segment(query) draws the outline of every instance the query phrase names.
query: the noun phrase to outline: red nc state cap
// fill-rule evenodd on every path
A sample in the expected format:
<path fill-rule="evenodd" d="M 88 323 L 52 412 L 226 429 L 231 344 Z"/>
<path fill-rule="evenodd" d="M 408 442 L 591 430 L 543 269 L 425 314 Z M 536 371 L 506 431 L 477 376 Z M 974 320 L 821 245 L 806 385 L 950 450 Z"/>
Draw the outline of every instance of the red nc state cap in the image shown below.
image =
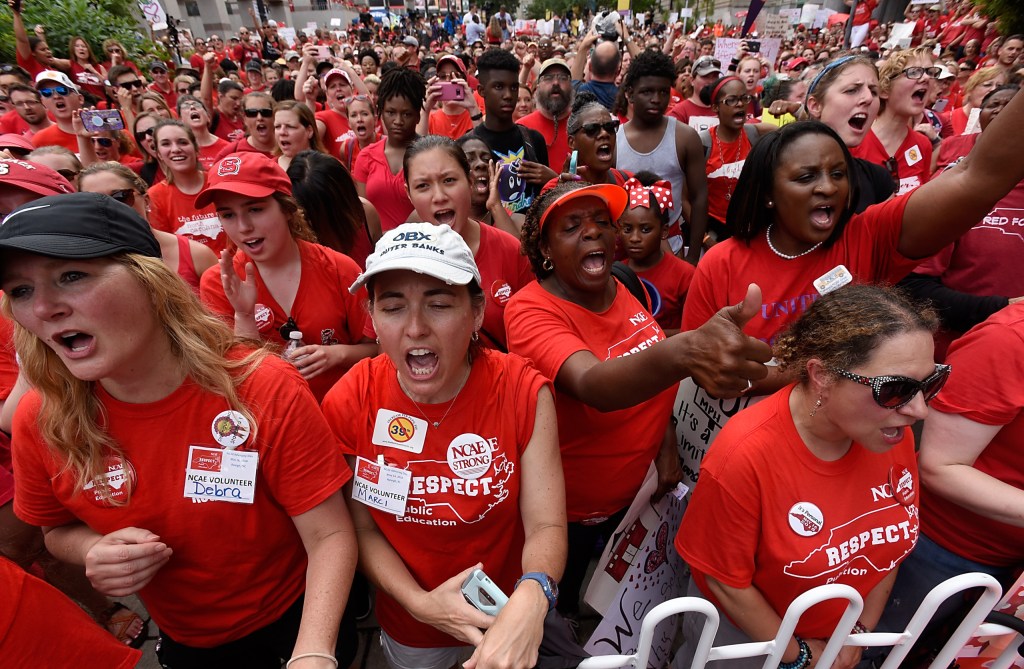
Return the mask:
<path fill-rule="evenodd" d="M 202 208 L 208 206 L 220 192 L 235 193 L 256 198 L 265 198 L 276 192 L 292 196 L 292 185 L 287 175 L 275 160 L 261 153 L 253 152 L 241 152 L 226 156 L 215 164 L 207 174 L 207 183 L 196 199 L 196 208 Z"/>

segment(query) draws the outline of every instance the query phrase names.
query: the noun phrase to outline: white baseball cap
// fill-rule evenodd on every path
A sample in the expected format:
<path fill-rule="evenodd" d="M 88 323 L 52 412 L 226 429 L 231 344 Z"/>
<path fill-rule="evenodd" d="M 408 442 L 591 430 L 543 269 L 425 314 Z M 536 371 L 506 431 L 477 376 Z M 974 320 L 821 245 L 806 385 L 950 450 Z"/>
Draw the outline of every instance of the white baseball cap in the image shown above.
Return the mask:
<path fill-rule="evenodd" d="M 429 223 L 405 223 L 386 233 L 378 240 L 374 252 L 366 259 L 366 270 L 358 277 L 349 290 L 354 293 L 366 283 L 369 278 L 384 272 L 396 270 L 407 270 L 434 277 L 450 285 L 466 285 L 475 280 L 479 286 L 482 280 L 471 251 L 461 236 L 448 225 L 436 225 Z"/>
<path fill-rule="evenodd" d="M 51 81 L 69 88 L 79 93 L 79 87 L 72 82 L 68 76 L 64 73 L 56 70 L 45 70 L 36 75 L 35 82 L 37 88 L 42 81 Z"/>

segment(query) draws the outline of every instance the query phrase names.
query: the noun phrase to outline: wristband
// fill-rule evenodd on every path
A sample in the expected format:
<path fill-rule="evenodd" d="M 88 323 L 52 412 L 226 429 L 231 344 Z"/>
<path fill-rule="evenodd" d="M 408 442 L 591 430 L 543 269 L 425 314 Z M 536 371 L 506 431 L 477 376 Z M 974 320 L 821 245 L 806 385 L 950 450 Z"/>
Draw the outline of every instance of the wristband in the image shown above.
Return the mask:
<path fill-rule="evenodd" d="M 548 574 L 541 572 L 528 572 L 520 576 L 513 589 L 517 589 L 522 582 L 526 580 L 533 580 L 539 583 L 548 601 L 549 606 L 548 611 L 554 610 L 558 597 L 558 585 Z"/>
<path fill-rule="evenodd" d="M 470 117 L 472 121 L 477 121 L 483 118 L 483 113 L 478 111 L 475 115 L 471 115 Z"/>
<path fill-rule="evenodd" d="M 338 661 L 334 656 L 329 654 L 316 652 L 309 652 L 293 656 L 286 663 L 285 667 L 288 669 L 292 666 L 292 664 L 302 659 L 314 657 L 331 660 L 336 668 L 338 665 Z"/>
<path fill-rule="evenodd" d="M 783 662 L 778 665 L 779 669 L 805 669 L 810 666 L 812 658 L 812 653 L 807 643 L 799 637 L 794 637 L 798 644 L 799 648 L 799 653 L 796 659 L 791 662 Z"/>
<path fill-rule="evenodd" d="M 870 632 L 862 622 L 859 619 L 852 628 L 851 633 L 856 634 L 865 634 Z"/>

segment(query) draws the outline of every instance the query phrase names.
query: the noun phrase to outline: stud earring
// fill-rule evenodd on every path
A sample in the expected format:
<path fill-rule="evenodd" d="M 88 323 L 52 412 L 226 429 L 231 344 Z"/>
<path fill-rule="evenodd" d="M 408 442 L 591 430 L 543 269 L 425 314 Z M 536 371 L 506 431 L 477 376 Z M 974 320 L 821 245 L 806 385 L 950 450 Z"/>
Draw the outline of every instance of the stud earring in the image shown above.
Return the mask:
<path fill-rule="evenodd" d="M 822 405 L 822 397 L 819 395 L 816 400 L 815 404 L 810 412 L 809 416 L 813 418 Z"/>

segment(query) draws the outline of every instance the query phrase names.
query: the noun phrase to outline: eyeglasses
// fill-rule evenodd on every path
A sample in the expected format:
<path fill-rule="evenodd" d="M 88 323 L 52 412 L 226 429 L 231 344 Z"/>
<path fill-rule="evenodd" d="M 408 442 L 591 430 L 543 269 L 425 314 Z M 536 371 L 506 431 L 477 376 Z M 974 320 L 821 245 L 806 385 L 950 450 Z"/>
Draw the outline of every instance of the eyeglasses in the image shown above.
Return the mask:
<path fill-rule="evenodd" d="M 71 89 L 62 85 L 57 86 L 37 89 L 42 97 L 49 98 L 55 94 L 62 96 L 67 96 L 72 92 Z"/>
<path fill-rule="evenodd" d="M 187 111 L 195 109 L 205 111 L 205 108 L 203 104 L 197 101 L 188 101 L 180 104 L 180 111 Z"/>
<path fill-rule="evenodd" d="M 564 83 L 569 82 L 571 79 L 570 75 L 563 73 L 558 73 L 556 74 L 544 74 L 539 77 L 539 81 L 546 83 L 554 82 Z"/>
<path fill-rule="evenodd" d="M 32 99 L 16 102 L 10 103 L 15 107 L 27 108 L 38 105 L 42 104 L 40 100 Z"/>
<path fill-rule="evenodd" d="M 142 131 L 138 131 L 133 134 L 137 143 L 142 144 L 147 138 L 152 139 L 154 132 L 155 127 Z"/>
<path fill-rule="evenodd" d="M 928 377 L 922 381 L 902 376 L 885 376 L 867 377 L 859 375 L 837 368 L 830 368 L 834 373 L 842 377 L 860 384 L 871 387 L 874 401 L 881 407 L 893 410 L 898 409 L 911 402 L 918 392 L 922 393 L 925 402 L 927 403 L 937 395 L 948 378 L 952 366 L 936 363 L 934 372 Z"/>
<path fill-rule="evenodd" d="M 77 177 L 79 172 L 72 169 L 65 169 L 57 169 L 56 172 L 62 176 L 70 182 L 74 182 Z"/>
<path fill-rule="evenodd" d="M 128 206 L 133 206 L 135 201 L 135 193 L 134 189 L 119 189 L 110 193 L 109 196 L 115 200 Z"/>
<path fill-rule="evenodd" d="M 248 118 L 257 118 L 259 115 L 266 119 L 270 119 L 273 115 L 274 111 L 272 108 L 259 108 L 257 109 L 244 109 L 244 115 Z"/>
<path fill-rule="evenodd" d="M 146 84 L 142 81 L 137 79 L 136 80 L 125 82 L 120 83 L 119 87 L 126 90 L 131 90 L 137 88 L 144 88 Z"/>
<path fill-rule="evenodd" d="M 10 103 L 11 99 L 8 95 L 4 93 L 0 93 L 0 103 Z"/>
<path fill-rule="evenodd" d="M 738 96 L 733 95 L 725 97 L 722 101 L 725 105 L 732 107 L 743 106 L 749 105 L 753 98 L 750 94 L 745 94 Z"/>
<path fill-rule="evenodd" d="M 911 67 L 903 69 L 900 74 L 904 75 L 911 80 L 920 80 L 925 73 L 931 78 L 937 78 L 941 73 L 941 68 L 937 67 Z"/>
<path fill-rule="evenodd" d="M 98 145 L 104 148 L 109 148 L 113 146 L 113 141 L 111 138 L 101 137 L 93 137 L 91 139 L 93 143 Z"/>
<path fill-rule="evenodd" d="M 608 122 L 602 123 L 588 123 L 581 126 L 576 132 L 583 131 L 589 138 L 596 138 L 602 130 L 610 134 L 615 134 L 620 126 L 620 121 L 615 119 Z"/>

